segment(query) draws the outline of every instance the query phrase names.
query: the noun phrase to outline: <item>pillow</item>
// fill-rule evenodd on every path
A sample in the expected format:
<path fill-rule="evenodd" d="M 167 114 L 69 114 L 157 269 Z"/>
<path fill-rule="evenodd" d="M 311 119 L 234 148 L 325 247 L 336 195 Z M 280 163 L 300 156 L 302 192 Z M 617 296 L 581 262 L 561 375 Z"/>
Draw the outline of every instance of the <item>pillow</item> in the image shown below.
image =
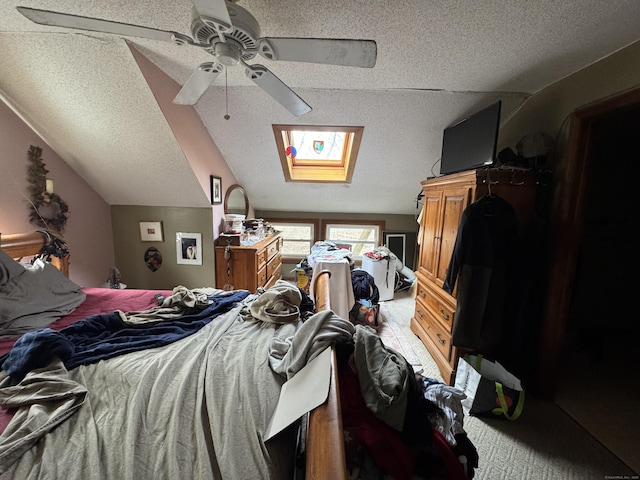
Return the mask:
<path fill-rule="evenodd" d="M 80 287 L 63 275 L 59 270 L 49 263 L 42 263 L 33 267 L 25 268 L 0 249 L 0 338 L 20 335 L 29 331 L 46 327 L 59 318 L 70 313 L 80 304 L 84 301 L 86 296 Z"/>
<path fill-rule="evenodd" d="M 23 267 L 0 248 L 0 286 L 5 285 L 11 278 L 21 274 L 24 269 Z"/>

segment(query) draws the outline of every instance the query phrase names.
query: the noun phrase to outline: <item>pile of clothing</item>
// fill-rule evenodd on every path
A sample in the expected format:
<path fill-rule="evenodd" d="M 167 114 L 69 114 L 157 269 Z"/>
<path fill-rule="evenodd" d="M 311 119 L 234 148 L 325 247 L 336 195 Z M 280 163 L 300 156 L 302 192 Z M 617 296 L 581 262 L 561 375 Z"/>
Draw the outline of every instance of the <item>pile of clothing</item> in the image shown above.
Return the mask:
<path fill-rule="evenodd" d="M 411 366 L 401 354 L 386 346 L 372 328 L 356 324 L 352 342 L 337 344 L 340 398 L 345 436 L 345 452 L 350 478 L 365 480 L 382 478 L 387 475 L 397 480 L 411 480 L 418 478 L 436 480 L 467 480 L 473 478 L 478 462 L 477 451 L 463 429 L 463 414 L 460 401 L 464 394 L 438 381 L 415 374 Z"/>
<path fill-rule="evenodd" d="M 379 326 L 378 318 L 379 314 L 379 290 L 375 283 L 374 277 L 365 270 L 355 269 L 351 273 L 351 280 L 355 302 L 349 314 L 349 320 L 356 325 L 360 324 L 369 326 L 377 330 Z"/>

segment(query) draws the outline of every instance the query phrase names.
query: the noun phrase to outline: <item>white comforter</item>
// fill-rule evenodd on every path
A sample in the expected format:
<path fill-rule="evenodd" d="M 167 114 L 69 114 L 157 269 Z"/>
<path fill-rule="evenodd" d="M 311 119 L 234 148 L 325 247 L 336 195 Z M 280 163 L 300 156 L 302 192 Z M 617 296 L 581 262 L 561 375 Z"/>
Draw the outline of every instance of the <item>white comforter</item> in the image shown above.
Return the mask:
<path fill-rule="evenodd" d="M 68 373 L 69 378 L 88 391 L 80 408 L 57 427 L 45 435 L 2 474 L 0 479 L 111 479 L 115 480 L 174 479 L 239 479 L 292 478 L 295 430 L 289 429 L 266 443 L 262 441 L 278 399 L 281 384 L 307 361 L 321 352 L 331 342 L 353 334 L 353 325 L 329 312 L 318 313 L 302 324 L 291 324 L 275 329 L 241 319 L 241 304 L 228 313 L 215 319 L 198 333 L 167 346 L 125 355 L 87 366 L 81 366 Z M 276 374 L 269 362 L 282 374 Z"/>

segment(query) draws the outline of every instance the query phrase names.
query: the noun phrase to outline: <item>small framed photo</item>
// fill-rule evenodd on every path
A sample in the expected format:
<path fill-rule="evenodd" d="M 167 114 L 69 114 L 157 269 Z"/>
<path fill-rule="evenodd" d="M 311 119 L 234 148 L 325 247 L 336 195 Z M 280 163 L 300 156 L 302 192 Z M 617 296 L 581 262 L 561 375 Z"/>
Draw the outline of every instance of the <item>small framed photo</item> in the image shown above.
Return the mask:
<path fill-rule="evenodd" d="M 210 175 L 211 203 L 214 205 L 222 203 L 222 184 L 221 177 Z"/>
<path fill-rule="evenodd" d="M 201 233 L 189 233 L 177 232 L 176 237 L 177 264 L 198 265 L 202 265 L 202 237 Z"/>
<path fill-rule="evenodd" d="M 162 223 L 161 221 L 142 221 L 139 222 L 140 234 L 141 241 L 146 242 L 164 242 L 163 236 Z"/>

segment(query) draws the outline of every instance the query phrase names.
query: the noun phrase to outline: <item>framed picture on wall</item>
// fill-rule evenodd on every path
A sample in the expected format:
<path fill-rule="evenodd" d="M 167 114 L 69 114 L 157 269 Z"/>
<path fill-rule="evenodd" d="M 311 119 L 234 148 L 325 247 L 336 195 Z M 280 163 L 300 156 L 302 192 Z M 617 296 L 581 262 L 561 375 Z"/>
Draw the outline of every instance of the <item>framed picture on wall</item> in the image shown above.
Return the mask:
<path fill-rule="evenodd" d="M 139 221 L 140 235 L 141 241 L 146 242 L 162 242 L 164 241 L 163 237 L 162 222 L 160 221 Z"/>
<path fill-rule="evenodd" d="M 211 202 L 213 205 L 222 203 L 222 188 L 221 177 L 210 175 Z"/>
<path fill-rule="evenodd" d="M 202 265 L 202 237 L 201 233 L 189 233 L 177 232 L 176 237 L 177 264 L 198 265 Z"/>

